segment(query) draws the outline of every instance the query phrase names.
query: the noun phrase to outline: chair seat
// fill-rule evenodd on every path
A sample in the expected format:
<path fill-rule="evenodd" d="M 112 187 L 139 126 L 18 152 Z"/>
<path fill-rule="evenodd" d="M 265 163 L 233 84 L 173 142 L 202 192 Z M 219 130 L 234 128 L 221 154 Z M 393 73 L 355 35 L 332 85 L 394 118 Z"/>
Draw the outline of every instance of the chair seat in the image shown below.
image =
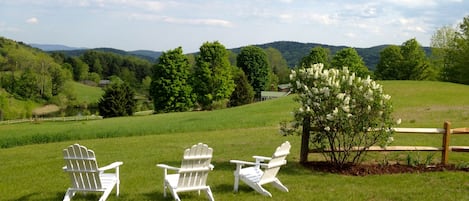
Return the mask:
<path fill-rule="evenodd" d="M 178 192 L 194 191 L 205 191 L 209 200 L 214 201 L 213 195 L 210 188 L 206 183 L 207 176 L 209 172 L 213 169 L 213 165 L 210 164 L 212 156 L 213 149 L 209 147 L 205 144 L 199 143 L 200 144 L 193 145 L 190 149 L 186 149 L 184 152 L 183 160 L 180 168 L 173 167 L 165 164 L 157 164 L 157 167 L 164 168 L 164 190 L 163 194 L 166 198 L 166 190 L 169 190 L 176 201 L 180 201 L 179 197 Z M 178 172 L 175 174 L 168 174 L 168 170 L 174 171 Z"/>
<path fill-rule="evenodd" d="M 180 174 L 169 174 L 167 175 L 166 175 L 165 179 L 168 184 L 171 188 L 176 189 L 178 185 L 179 175 Z"/>
<path fill-rule="evenodd" d="M 243 178 L 255 183 L 259 182 L 261 178 L 262 174 L 263 176 L 263 171 L 260 169 L 256 167 L 248 167 L 240 170 L 239 175 Z"/>
<path fill-rule="evenodd" d="M 234 191 L 237 192 L 238 190 L 239 180 L 241 180 L 249 186 L 255 190 L 263 195 L 271 197 L 273 195 L 261 186 L 267 184 L 271 184 L 275 187 L 284 192 L 288 192 L 288 188 L 282 184 L 276 176 L 281 167 L 286 164 L 286 157 L 289 153 L 291 147 L 290 143 L 287 141 L 281 145 L 277 148 L 272 157 L 258 156 L 252 156 L 257 160 L 254 162 L 243 161 L 237 160 L 230 160 L 230 162 L 236 164 L 236 169 L 234 172 Z M 265 161 L 270 161 L 267 163 L 263 162 Z M 244 167 L 247 166 L 248 165 L 251 167 Z"/>

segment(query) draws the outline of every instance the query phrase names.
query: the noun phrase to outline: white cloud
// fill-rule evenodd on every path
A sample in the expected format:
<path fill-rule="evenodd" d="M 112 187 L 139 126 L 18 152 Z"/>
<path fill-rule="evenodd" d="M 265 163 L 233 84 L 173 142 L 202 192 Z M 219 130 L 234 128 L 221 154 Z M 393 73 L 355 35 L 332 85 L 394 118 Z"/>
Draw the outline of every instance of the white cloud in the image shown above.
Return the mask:
<path fill-rule="evenodd" d="M 28 19 L 27 18 L 26 23 L 31 24 L 35 24 L 39 23 L 39 21 L 36 17 L 32 17 Z"/>
<path fill-rule="evenodd" d="M 141 20 L 156 21 L 169 23 L 176 24 L 198 25 L 214 26 L 223 27 L 233 27 L 233 23 L 232 22 L 220 19 L 212 19 L 208 18 L 204 19 L 196 19 L 178 18 L 148 14 L 145 14 L 135 13 L 130 15 L 131 20 L 132 19 Z"/>
<path fill-rule="evenodd" d="M 404 7 L 414 8 L 423 7 L 432 7 L 437 5 L 438 3 L 434 0 L 387 0 L 389 3 Z"/>

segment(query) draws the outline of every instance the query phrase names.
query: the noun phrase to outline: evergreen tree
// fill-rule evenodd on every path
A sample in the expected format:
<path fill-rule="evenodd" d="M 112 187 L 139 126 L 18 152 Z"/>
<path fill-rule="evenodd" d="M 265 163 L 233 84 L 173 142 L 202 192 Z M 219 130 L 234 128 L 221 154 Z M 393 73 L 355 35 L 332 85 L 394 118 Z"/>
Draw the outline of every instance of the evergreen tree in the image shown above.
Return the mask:
<path fill-rule="evenodd" d="M 136 103 L 135 98 L 134 100 L 135 93 L 130 87 L 127 83 L 114 83 L 107 87 L 103 96 L 98 103 L 99 114 L 106 118 L 108 117 L 129 116 L 133 115 L 135 109 Z"/>
<path fill-rule="evenodd" d="M 192 109 L 195 99 L 192 93 L 192 87 L 188 84 L 189 70 L 189 63 L 187 58 L 183 53 L 182 48 L 180 47 L 165 52 L 159 57 L 158 62 L 154 67 L 154 72 L 150 88 L 150 96 L 152 97 L 155 112 L 171 112 L 186 111 Z"/>
<path fill-rule="evenodd" d="M 235 90 L 234 91 L 231 95 L 229 103 L 230 107 L 238 106 L 248 104 L 253 102 L 254 96 L 254 91 L 251 85 L 250 85 L 246 75 L 245 74 L 241 69 L 237 68 L 234 79 L 236 84 Z"/>

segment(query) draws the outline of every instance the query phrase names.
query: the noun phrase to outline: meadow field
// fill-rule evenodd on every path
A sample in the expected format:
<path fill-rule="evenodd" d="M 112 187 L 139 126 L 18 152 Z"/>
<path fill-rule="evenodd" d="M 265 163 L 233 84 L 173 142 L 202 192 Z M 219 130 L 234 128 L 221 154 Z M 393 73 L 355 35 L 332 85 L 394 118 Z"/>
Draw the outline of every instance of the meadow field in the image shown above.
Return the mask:
<path fill-rule="evenodd" d="M 300 200 L 388 201 L 469 200 L 469 172 L 457 171 L 360 176 L 350 176 L 313 171 L 299 164 L 300 136 L 280 136 L 279 131 L 279 121 L 292 119 L 291 111 L 297 105 L 293 100 L 293 96 L 286 97 L 223 110 L 196 112 L 173 113 L 105 119 L 101 120 L 64 122 L 41 122 L 5 125 L 0 125 L 0 200 L 62 200 L 69 183 L 68 175 L 62 171 L 63 162 L 62 150 L 73 143 L 79 143 L 95 151 L 100 167 L 116 161 L 123 161 L 121 168 L 121 194 L 116 198 L 114 190 L 107 200 L 173 200 L 170 196 L 163 198 L 163 170 L 156 167 L 157 162 L 178 166 L 184 149 L 199 142 L 206 143 L 214 149 L 213 163 L 216 168 L 209 174 L 208 183 L 212 189 L 215 200 L 223 201 L 246 200 L 262 200 L 277 201 Z M 384 91 L 392 96 L 395 119 L 402 118 L 401 127 L 415 127 L 442 128 L 444 121 L 450 121 L 453 128 L 462 127 L 469 127 L 469 86 L 438 82 L 394 81 L 383 81 Z M 228 162 L 232 159 L 251 160 L 252 155 L 270 156 L 278 145 L 287 140 L 292 143 L 291 153 L 288 157 L 288 164 L 280 170 L 278 177 L 290 189 L 288 194 L 267 185 L 266 188 L 273 194 L 272 198 L 262 196 L 241 183 L 239 193 L 233 193 L 233 173 L 235 165 Z M 393 145 L 418 145 L 441 146 L 441 136 L 396 134 Z M 469 153 L 450 153 L 450 164 L 465 166 L 469 164 Z M 189 192 L 180 194 L 183 201 L 207 200 L 206 195 Z M 404 163 L 405 156 L 423 157 L 423 153 L 412 153 L 406 152 L 393 154 L 391 160 Z M 452 136 L 451 145 L 469 145 L 469 136 Z M 92 193 L 87 195 L 77 194 L 73 200 L 97 200 L 98 196 Z M 370 154 L 365 160 L 375 162 L 383 159 L 377 154 Z M 310 154 L 310 160 L 323 160 L 321 155 Z M 438 163 L 441 154 L 435 153 L 433 160 Z"/>

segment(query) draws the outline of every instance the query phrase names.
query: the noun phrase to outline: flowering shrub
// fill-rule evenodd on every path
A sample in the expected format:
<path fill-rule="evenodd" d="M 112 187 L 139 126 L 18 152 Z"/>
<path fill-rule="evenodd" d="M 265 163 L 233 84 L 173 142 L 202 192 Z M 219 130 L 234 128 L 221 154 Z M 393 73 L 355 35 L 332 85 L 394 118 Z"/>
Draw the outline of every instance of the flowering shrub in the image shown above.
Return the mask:
<path fill-rule="evenodd" d="M 354 163 L 358 163 L 366 151 L 363 149 L 356 151 L 352 151 L 354 147 L 368 148 L 373 145 L 386 146 L 392 139 L 392 128 L 394 121 L 391 115 L 392 108 L 389 95 L 383 93 L 382 87 L 368 77 L 364 79 L 356 76 L 346 68 L 342 70 L 334 69 L 324 69 L 323 64 L 315 64 L 310 68 L 293 71 L 290 75 L 293 90 L 297 95 L 294 100 L 300 103 L 300 107 L 293 111 L 294 119 L 288 127 L 284 121 L 281 130 L 282 134 L 301 133 L 300 127 L 310 126 L 310 137 L 313 148 L 323 150 L 330 150 L 330 152 L 323 152 L 328 160 L 340 166 L 350 162 Z M 309 123 L 304 119 L 309 119 L 310 125 L 302 125 Z"/>

